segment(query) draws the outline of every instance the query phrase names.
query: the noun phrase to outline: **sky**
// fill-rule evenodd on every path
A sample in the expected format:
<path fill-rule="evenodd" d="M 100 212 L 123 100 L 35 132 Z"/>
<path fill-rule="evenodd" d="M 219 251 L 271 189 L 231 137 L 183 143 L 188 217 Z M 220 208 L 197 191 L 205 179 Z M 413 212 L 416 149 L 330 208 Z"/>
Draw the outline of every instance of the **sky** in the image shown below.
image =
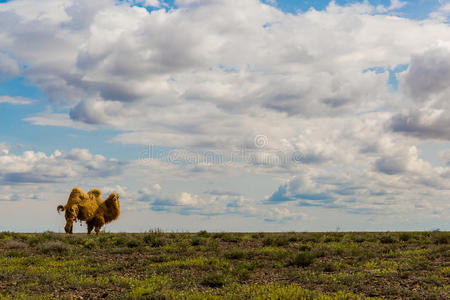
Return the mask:
<path fill-rule="evenodd" d="M 450 26 L 450 0 L 307 1 L 291 0 L 98 0 L 14 0 L 0 2 L 0 231 L 38 232 L 47 231 L 64 232 L 65 216 L 57 214 L 56 205 L 65 204 L 72 188 L 76 186 L 86 191 L 100 187 L 105 197 L 112 192 L 120 193 L 121 217 L 104 228 L 110 232 L 142 232 L 154 229 L 177 232 L 214 231 L 371 231 L 450 230 Z M 74 226 L 74 232 L 86 232 L 86 225 Z"/>

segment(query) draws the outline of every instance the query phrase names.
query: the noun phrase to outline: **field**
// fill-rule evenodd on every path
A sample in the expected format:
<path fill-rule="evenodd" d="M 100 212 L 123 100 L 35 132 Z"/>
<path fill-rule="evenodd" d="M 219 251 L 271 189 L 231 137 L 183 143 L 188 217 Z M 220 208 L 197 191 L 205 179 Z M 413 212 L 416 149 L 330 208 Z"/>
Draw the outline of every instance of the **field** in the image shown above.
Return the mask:
<path fill-rule="evenodd" d="M 96 299 L 100 298 L 115 299 L 323 299 L 362 299 L 366 298 L 415 299 L 450 299 L 450 232 L 427 232 L 346 233 L 342 232 L 312 233 L 210 233 L 203 231 L 196 233 L 164 233 L 156 230 L 146 233 L 102 233 L 99 237 L 82 234 L 67 235 L 59 233 L 22 234 L 9 232 L 0 232 L 0 299 Z"/>

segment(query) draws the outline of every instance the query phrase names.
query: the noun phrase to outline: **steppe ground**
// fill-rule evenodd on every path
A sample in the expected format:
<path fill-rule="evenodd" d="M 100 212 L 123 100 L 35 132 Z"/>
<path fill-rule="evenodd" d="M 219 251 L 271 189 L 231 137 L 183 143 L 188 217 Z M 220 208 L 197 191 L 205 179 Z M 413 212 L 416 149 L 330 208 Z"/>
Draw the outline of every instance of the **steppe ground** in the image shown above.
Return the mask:
<path fill-rule="evenodd" d="M 204 231 L 196 233 L 165 233 L 156 230 L 145 233 L 102 233 L 98 236 L 82 234 L 69 235 L 49 232 L 33 234 L 0 232 L 0 299 L 96 299 L 100 298 L 115 299 L 272 299 L 354 299 L 375 298 L 398 299 L 450 299 L 450 233 L 437 231 L 429 232 L 382 232 L 378 233 L 340 232 L 312 233 L 211 233 Z"/>

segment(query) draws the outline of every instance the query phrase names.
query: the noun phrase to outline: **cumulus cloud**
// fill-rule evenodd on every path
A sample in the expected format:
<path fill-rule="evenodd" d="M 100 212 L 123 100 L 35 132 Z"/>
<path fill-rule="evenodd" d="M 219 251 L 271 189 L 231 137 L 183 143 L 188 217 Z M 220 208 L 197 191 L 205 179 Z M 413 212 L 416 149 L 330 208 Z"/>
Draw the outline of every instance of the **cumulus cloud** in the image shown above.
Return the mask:
<path fill-rule="evenodd" d="M 89 131 L 97 128 L 87 123 L 82 122 L 78 122 L 70 119 L 68 115 L 62 113 L 44 112 L 46 113 L 41 113 L 37 115 L 34 115 L 30 117 L 24 118 L 24 120 L 29 122 L 34 125 L 43 126 L 52 126 L 65 127 L 74 128 L 82 130 Z"/>
<path fill-rule="evenodd" d="M 408 3 L 404 2 L 406 1 L 394 0 L 389 1 L 391 2 L 389 6 L 388 7 L 380 5 L 376 7 L 376 11 L 382 13 L 390 11 L 399 9 L 406 5 Z"/>
<path fill-rule="evenodd" d="M 8 55 L 0 52 L 0 81 L 8 79 L 18 75 L 20 71 L 20 69 L 19 65 L 17 61 L 13 59 Z"/>
<path fill-rule="evenodd" d="M 233 192 L 227 192 L 214 190 L 206 191 L 203 195 L 186 192 L 182 192 L 172 193 L 165 190 L 158 184 L 154 184 L 131 193 L 126 194 L 128 199 L 135 199 L 128 202 L 130 206 L 133 206 L 141 210 L 146 208 L 157 212 L 172 213 L 177 213 L 183 215 L 212 216 L 231 215 L 235 215 L 247 218 L 258 218 L 270 222 L 282 223 L 287 221 L 306 217 L 306 214 L 298 210 L 279 207 L 273 207 L 269 210 L 261 201 L 253 200 Z"/>
<path fill-rule="evenodd" d="M 437 11 L 432 11 L 434 12 L 430 13 L 430 18 L 436 21 L 437 22 L 446 22 L 448 19 L 450 15 L 450 3 L 447 3 L 449 2 L 445 0 L 443 1 L 439 1 L 441 5 Z"/>
<path fill-rule="evenodd" d="M 305 174 L 300 174 L 280 185 L 277 190 L 265 200 L 265 205 L 275 205 L 279 207 L 300 208 L 304 211 L 311 208 L 344 211 L 351 214 L 364 215 L 404 215 L 407 211 L 411 213 L 416 212 L 416 208 L 427 202 L 433 203 L 433 208 L 428 210 L 429 214 L 437 209 L 443 211 L 448 209 L 446 202 L 441 200 L 437 201 L 436 197 L 444 199 L 449 196 L 450 190 L 446 177 L 449 169 L 436 168 L 434 169 L 429 166 L 422 166 L 420 160 L 403 162 L 400 157 L 396 159 L 400 160 L 391 164 L 378 162 L 380 170 L 373 172 L 359 172 L 345 168 L 345 171 L 340 172 L 320 171 L 315 174 L 306 175 L 307 182 L 305 185 Z M 423 167 L 420 173 L 415 172 L 418 167 Z"/>
<path fill-rule="evenodd" d="M 426 171 L 425 168 L 431 168 L 431 165 L 424 161 L 420 159 L 418 155 L 418 151 L 416 147 L 413 146 L 408 149 L 404 149 L 407 151 L 398 150 L 394 150 L 387 153 L 379 158 L 375 162 L 375 167 L 377 171 L 390 175 L 402 173 L 407 172 L 415 172 L 420 173 Z"/>
<path fill-rule="evenodd" d="M 425 108 L 423 109 L 414 110 L 410 112 L 397 114 L 393 116 L 391 121 L 390 126 L 393 131 L 417 137 L 423 139 L 450 140 L 450 134 L 448 129 L 450 128 L 450 117 L 447 111 L 449 110 Z"/>
<path fill-rule="evenodd" d="M 106 177 L 120 174 L 123 163 L 113 159 L 108 159 L 100 155 L 91 154 L 87 149 L 74 149 L 67 153 L 62 153 L 57 150 L 54 153 L 47 155 L 41 152 L 25 151 L 20 155 L 10 153 L 4 149 L 0 154 L 0 181 L 10 184 L 35 183 L 67 182 L 86 177 L 94 177 L 99 176 Z"/>
<path fill-rule="evenodd" d="M 158 211 L 175 212 L 183 214 L 206 215 L 216 215 L 226 213 L 224 208 L 230 197 L 229 195 L 215 195 L 212 197 L 203 198 L 198 195 L 187 192 L 173 193 L 169 193 L 163 190 L 159 184 L 154 184 L 153 186 L 141 189 L 136 193 L 137 201 L 146 203 L 151 210 Z"/>
<path fill-rule="evenodd" d="M 3 185 L 0 189 L 0 202 L 14 202 L 28 200 L 34 201 L 38 200 L 42 200 L 40 194 L 34 191 L 25 191 L 13 188 L 10 187 L 12 186 L 7 186 Z"/>
<path fill-rule="evenodd" d="M 15 105 L 24 105 L 31 104 L 35 102 L 35 100 L 29 98 L 17 96 L 0 96 L 0 103 L 7 103 Z"/>
<path fill-rule="evenodd" d="M 422 53 L 413 55 L 408 69 L 399 76 L 400 90 L 404 95 L 406 100 L 403 104 L 402 111 L 393 115 L 389 123 L 389 127 L 392 131 L 424 140 L 430 139 L 435 140 L 449 140 L 448 128 L 450 128 L 450 121 L 448 114 L 450 107 L 448 100 L 450 96 L 450 89 L 448 85 L 450 78 L 450 48 L 448 44 L 443 42 L 438 43 Z"/>
<path fill-rule="evenodd" d="M 118 193 L 121 197 L 125 196 L 126 198 L 128 188 L 126 186 L 122 186 L 118 184 L 114 186 L 104 186 L 101 190 L 106 194 L 114 193 Z"/>
<path fill-rule="evenodd" d="M 161 4 L 160 4 L 159 0 L 145 0 L 144 4 L 145 6 L 160 7 Z"/>
<path fill-rule="evenodd" d="M 371 15 L 375 8 L 367 4 L 356 4 L 345 8 L 331 2 L 326 11 L 311 10 L 301 14 L 286 14 L 274 7 L 255 0 L 238 1 L 177 1 L 178 9 L 148 11 L 144 8 L 111 1 L 69 1 L 47 0 L 39 9 L 23 0 L 2 4 L 0 11 L 11 20 L 3 19 L 1 46 L 7 55 L 14 53 L 15 60 L 27 66 L 24 75 L 43 90 L 51 102 L 70 107 L 69 117 L 75 121 L 96 126 L 101 124 L 127 130 L 126 134 L 118 135 L 115 140 L 128 143 L 146 143 L 152 140 L 163 145 L 195 147 L 221 147 L 241 144 L 243 136 L 251 137 L 262 131 L 276 142 L 293 137 L 299 118 L 337 117 L 374 110 L 383 106 L 390 97 L 387 86 L 388 72 L 366 71 L 373 66 L 388 67 L 408 63 L 412 48 L 416 52 L 426 49 L 432 42 L 450 37 L 447 25 L 424 23 L 381 15 Z M 394 0 L 388 9 L 397 9 L 404 3 Z M 326 159 L 311 154 L 310 161 Z M 156 1 L 146 1 L 148 5 L 157 5 Z M 37 122 L 33 117 L 27 119 Z"/>
<path fill-rule="evenodd" d="M 0 145 L 0 153 L 4 154 L 8 154 L 9 153 L 9 149 L 10 149 L 9 145 L 6 143 L 1 142 Z"/>
<path fill-rule="evenodd" d="M 446 47 L 438 47 L 426 51 L 422 54 L 414 55 L 411 60 L 409 68 L 401 78 L 401 88 L 413 99 L 420 102 L 424 102 L 434 95 L 439 94 L 449 89 L 448 83 L 450 80 L 450 48 Z"/>
<path fill-rule="evenodd" d="M 77 121 L 88 124 L 93 125 L 105 124 L 108 125 L 115 125 L 117 120 L 115 120 L 114 116 L 115 114 L 119 115 L 121 107 L 120 103 L 96 101 L 83 101 L 71 109 L 69 114 L 71 120 Z"/>
<path fill-rule="evenodd" d="M 295 201 L 301 206 L 323 206 L 332 205 L 335 200 L 333 196 L 326 192 L 321 191 L 318 185 L 313 181 L 311 177 L 305 174 L 300 174 L 295 177 L 279 187 L 277 191 L 272 194 L 267 200 L 267 203 L 277 203 L 289 201 Z"/>
<path fill-rule="evenodd" d="M 212 190 L 209 190 L 204 193 L 216 196 L 239 196 L 239 194 L 235 192 L 229 191 Z"/>
<path fill-rule="evenodd" d="M 449 167 L 450 165 L 450 149 L 447 149 L 439 151 L 438 156 L 439 154 L 440 159 L 445 162 Z"/>
<path fill-rule="evenodd" d="M 43 91 L 52 106 L 62 111 L 40 113 L 25 119 L 35 125 L 72 127 L 89 130 L 108 126 L 121 131 L 112 141 L 121 143 L 162 145 L 188 149 L 189 154 L 199 150 L 232 151 L 242 146 L 252 151 L 252 160 L 215 165 L 192 163 L 170 164 L 152 159 L 145 168 L 138 161 L 127 165 L 126 172 L 153 179 L 162 173 L 183 180 L 209 175 L 225 174 L 233 168 L 246 172 L 263 173 L 286 180 L 263 200 L 212 189 L 208 192 L 178 189 L 172 193 L 161 188 L 138 189 L 138 195 L 122 187 L 124 192 L 141 206 L 160 211 L 203 215 L 234 214 L 263 217 L 269 221 L 302 218 L 303 209 L 323 207 L 328 209 L 340 207 L 353 213 L 370 212 L 420 205 L 420 197 L 433 203 L 433 210 L 443 206 L 436 198 L 447 197 L 448 166 L 433 168 L 421 156 L 418 145 L 423 139 L 448 140 L 449 79 L 449 48 L 444 41 L 450 40 L 449 26 L 436 19 L 419 21 L 391 15 L 404 5 L 405 1 L 391 1 L 388 6 L 373 6 L 366 2 L 345 6 L 331 2 L 326 10 L 289 14 L 256 0 L 234 1 L 179 0 L 175 2 L 177 8 L 148 10 L 140 5 L 163 7 L 162 1 L 93 1 L 47 0 L 38 2 L 18 0 L 0 4 L 0 73 L 7 78 L 20 74 Z M 11 183 L 64 181 L 87 174 L 106 176 L 120 172 L 121 164 L 81 149 L 48 155 L 36 152 L 13 154 L 2 148 L 0 179 Z M 388 71 L 399 65 L 408 65 L 408 69 L 397 75 L 399 90 L 391 89 L 387 83 L 393 77 Z M 253 140 L 259 135 L 267 136 L 267 142 L 261 150 Z M 298 153 L 299 161 L 285 163 L 284 156 Z M 8 98 L 8 103 L 17 102 L 20 98 Z M 117 185 L 104 183 L 105 187 L 113 188 Z"/>

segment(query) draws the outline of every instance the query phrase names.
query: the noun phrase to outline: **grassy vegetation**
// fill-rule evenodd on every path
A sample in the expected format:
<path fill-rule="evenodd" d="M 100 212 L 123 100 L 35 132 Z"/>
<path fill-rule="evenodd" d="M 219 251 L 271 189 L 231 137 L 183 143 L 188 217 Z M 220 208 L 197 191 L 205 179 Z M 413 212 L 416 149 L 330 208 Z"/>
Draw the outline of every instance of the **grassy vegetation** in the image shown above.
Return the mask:
<path fill-rule="evenodd" d="M 371 298 L 436 299 L 450 299 L 450 234 L 446 232 L 357 233 L 210 233 L 203 231 L 196 233 L 167 233 L 154 231 L 140 234 L 119 234 L 103 233 L 99 237 L 82 234 L 68 235 L 48 232 L 41 234 L 21 234 L 9 232 L 0 232 L 0 299 L 57 299 L 61 298 L 160 299 L 358 299 Z"/>

